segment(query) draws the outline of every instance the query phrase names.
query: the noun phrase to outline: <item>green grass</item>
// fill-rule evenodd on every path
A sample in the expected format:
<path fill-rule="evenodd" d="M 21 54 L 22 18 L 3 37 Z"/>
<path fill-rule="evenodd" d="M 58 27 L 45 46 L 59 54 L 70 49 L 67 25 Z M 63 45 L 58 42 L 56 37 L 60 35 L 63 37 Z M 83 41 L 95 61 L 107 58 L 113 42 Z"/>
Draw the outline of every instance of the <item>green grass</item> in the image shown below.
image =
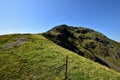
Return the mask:
<path fill-rule="evenodd" d="M 78 54 L 79 54 L 87 58 L 97 62 L 103 65 L 109 66 L 111 68 L 119 72 L 120 72 L 120 43 L 119 43 L 108 38 L 104 35 L 103 34 L 88 28 L 80 27 L 75 27 L 64 25 L 59 25 L 46 32 L 42 34 L 44 36 L 52 41 L 57 44 Z"/>
<path fill-rule="evenodd" d="M 30 35 L 24 35 L 27 41 L 24 43 L 16 46 L 16 44 L 14 44 L 14 46 L 6 49 L 3 45 L 0 49 L 0 80 L 64 80 L 65 76 L 65 59 L 68 54 L 69 59 L 68 62 L 68 78 L 71 80 L 119 80 L 120 78 L 120 74 L 112 70 L 100 65 L 101 64 L 95 63 L 93 62 L 88 59 L 82 57 L 74 53 L 59 46 L 55 44 L 49 40 L 40 35 L 28 34 Z M 13 36 L 10 37 L 2 39 L 2 41 L 13 38 L 15 37 Z M 14 42 L 14 41 L 15 40 L 4 43 L 4 45 L 9 44 L 12 42 Z M 16 37 L 19 37 L 21 35 L 16 35 Z M 0 41 L 1 43 L 1 39 Z"/>
<path fill-rule="evenodd" d="M 5 44 L 13 40 L 13 38 L 15 38 L 20 34 L 11 34 L 7 35 L 3 35 L 5 36 L 0 35 L 0 46 Z"/>

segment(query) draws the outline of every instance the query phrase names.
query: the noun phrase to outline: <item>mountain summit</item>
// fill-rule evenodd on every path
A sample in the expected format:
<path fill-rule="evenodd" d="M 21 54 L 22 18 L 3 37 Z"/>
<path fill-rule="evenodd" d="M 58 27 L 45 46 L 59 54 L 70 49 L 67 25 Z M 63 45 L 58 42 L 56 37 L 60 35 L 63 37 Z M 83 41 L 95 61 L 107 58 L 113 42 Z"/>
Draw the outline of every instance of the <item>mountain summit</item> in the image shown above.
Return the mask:
<path fill-rule="evenodd" d="M 119 64 L 120 59 L 119 50 L 120 44 L 109 39 L 103 35 L 90 29 L 86 28 L 68 27 L 70 26 L 65 25 L 61 25 L 55 27 L 49 31 L 45 33 L 41 34 L 15 34 L 1 35 L 0 38 L 0 80 L 120 80 L 120 73 L 118 72 L 120 68 L 119 69 L 120 62 Z M 48 39 L 44 38 L 45 35 Z M 66 79 L 66 75 L 67 75 L 67 79 Z M 54 41 L 55 43 L 51 42 Z M 98 63 L 95 62 L 100 62 Z M 116 69 L 114 70 L 111 69 Z"/>
<path fill-rule="evenodd" d="M 119 43 L 108 38 L 104 35 L 98 32 L 91 29 L 82 27 L 77 27 L 69 26 L 62 24 L 64 25 L 59 25 L 44 33 L 43 34 L 44 36 L 52 41 L 57 44 L 65 48 L 74 52 L 91 60 L 99 63 L 113 69 L 117 71 L 120 71 L 120 43 Z"/>

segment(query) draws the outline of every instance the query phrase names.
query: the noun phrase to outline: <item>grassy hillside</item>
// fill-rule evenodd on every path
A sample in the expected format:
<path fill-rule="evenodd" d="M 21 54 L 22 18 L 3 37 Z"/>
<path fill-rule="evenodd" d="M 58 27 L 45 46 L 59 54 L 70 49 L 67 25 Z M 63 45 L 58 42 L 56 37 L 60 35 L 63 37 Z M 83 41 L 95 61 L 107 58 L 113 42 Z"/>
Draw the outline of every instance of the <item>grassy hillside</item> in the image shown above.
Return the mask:
<path fill-rule="evenodd" d="M 57 26 L 43 34 L 45 37 L 51 40 L 59 45 L 76 53 L 92 60 L 108 67 L 120 72 L 120 43 L 116 42 L 112 40 L 111 40 L 104 35 L 91 29 L 80 27 L 75 27 L 64 25 L 60 25 L 58 26 Z"/>
<path fill-rule="evenodd" d="M 120 78 L 120 74 L 97 63 L 95 63 L 74 53 L 59 46 L 53 43 L 49 40 L 40 35 L 31 34 L 27 34 L 23 35 L 24 34 L 16 34 L 12 35 L 8 35 L 0 36 L 0 80 L 64 80 L 65 74 L 65 58 L 67 54 L 69 59 L 68 62 L 68 78 L 71 80 L 119 80 Z"/>

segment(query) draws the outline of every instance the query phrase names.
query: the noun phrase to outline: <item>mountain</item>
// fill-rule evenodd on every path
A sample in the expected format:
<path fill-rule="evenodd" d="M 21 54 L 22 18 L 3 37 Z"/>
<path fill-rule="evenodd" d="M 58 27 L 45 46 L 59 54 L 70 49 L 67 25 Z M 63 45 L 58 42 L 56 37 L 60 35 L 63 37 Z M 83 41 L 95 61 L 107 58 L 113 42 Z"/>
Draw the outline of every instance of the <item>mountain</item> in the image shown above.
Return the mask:
<path fill-rule="evenodd" d="M 68 77 L 69 80 L 119 80 L 120 78 L 120 73 L 94 62 L 79 55 L 71 51 L 57 45 L 48 39 L 47 39 L 40 34 L 12 34 L 8 35 L 4 35 L 0 36 L 0 80 L 64 80 L 66 69 L 65 71 L 66 65 L 66 56 L 68 56 L 68 67 L 67 71 Z"/>
<path fill-rule="evenodd" d="M 42 34 L 44 35 L 44 36 L 52 41 L 57 44 L 65 48 L 74 52 L 91 60 L 99 63 L 115 70 L 120 72 L 120 43 L 119 43 L 108 38 L 104 35 L 98 32 L 88 28 L 80 27 L 75 27 L 69 26 L 62 24 L 64 25 L 59 25 L 48 31 Z"/>

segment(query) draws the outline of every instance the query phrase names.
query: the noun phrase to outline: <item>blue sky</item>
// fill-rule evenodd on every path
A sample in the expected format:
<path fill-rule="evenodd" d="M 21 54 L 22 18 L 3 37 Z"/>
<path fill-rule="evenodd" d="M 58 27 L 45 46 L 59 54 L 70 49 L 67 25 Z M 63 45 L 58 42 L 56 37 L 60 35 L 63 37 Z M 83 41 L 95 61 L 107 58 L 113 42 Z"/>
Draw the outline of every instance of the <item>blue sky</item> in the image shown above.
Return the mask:
<path fill-rule="evenodd" d="M 46 31 L 57 25 L 64 24 L 71 25 L 69 26 L 87 27 L 95 30 L 100 32 L 104 34 L 111 39 L 115 40 L 119 42 L 120 42 L 120 37 L 118 37 L 120 33 L 120 0 L 0 0 L 0 33 L 1 35 L 5 34 L 18 33 L 41 33 Z"/>

